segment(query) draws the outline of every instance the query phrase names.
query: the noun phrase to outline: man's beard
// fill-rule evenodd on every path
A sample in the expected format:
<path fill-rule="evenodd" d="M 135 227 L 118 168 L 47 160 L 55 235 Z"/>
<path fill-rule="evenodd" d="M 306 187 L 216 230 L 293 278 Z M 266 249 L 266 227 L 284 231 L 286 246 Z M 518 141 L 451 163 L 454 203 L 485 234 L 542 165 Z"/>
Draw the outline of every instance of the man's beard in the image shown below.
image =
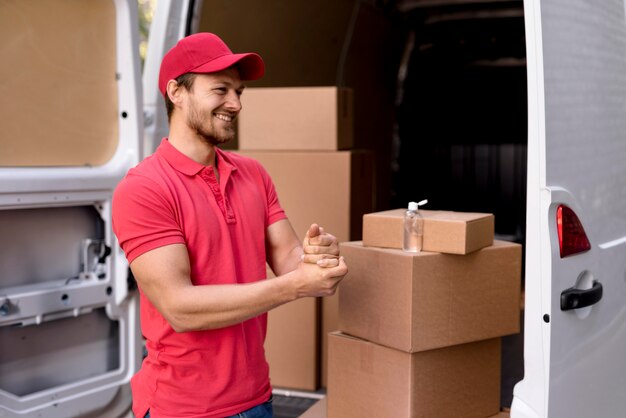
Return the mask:
<path fill-rule="evenodd" d="M 202 138 L 208 143 L 215 146 L 231 141 L 234 137 L 234 129 L 217 129 L 214 125 L 213 115 L 211 112 L 207 115 L 201 113 L 196 110 L 194 105 L 190 110 L 187 120 L 188 125 L 196 134 Z"/>

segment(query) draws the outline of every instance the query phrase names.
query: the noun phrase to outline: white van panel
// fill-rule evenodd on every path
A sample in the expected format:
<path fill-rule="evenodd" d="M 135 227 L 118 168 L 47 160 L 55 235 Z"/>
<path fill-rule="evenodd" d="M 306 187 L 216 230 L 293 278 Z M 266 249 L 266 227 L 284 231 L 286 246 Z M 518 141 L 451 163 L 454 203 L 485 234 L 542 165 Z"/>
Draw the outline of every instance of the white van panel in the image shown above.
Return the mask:
<path fill-rule="evenodd" d="M 524 2 L 526 19 L 529 103 L 529 120 L 526 273 L 525 350 L 525 378 L 516 386 L 512 417 L 620 417 L 626 408 L 623 390 L 626 385 L 626 363 L 622 360 L 626 347 L 626 216 L 626 163 L 626 53 L 626 24 L 623 0 L 597 2 L 554 0 L 540 1 L 528 0 Z M 561 203 L 569 206 L 579 217 L 591 244 L 591 251 L 560 259 L 555 210 Z M 604 287 L 602 300 L 590 307 L 566 311 L 560 309 L 561 292 L 569 287 L 590 288 L 592 280 L 598 280 Z"/>

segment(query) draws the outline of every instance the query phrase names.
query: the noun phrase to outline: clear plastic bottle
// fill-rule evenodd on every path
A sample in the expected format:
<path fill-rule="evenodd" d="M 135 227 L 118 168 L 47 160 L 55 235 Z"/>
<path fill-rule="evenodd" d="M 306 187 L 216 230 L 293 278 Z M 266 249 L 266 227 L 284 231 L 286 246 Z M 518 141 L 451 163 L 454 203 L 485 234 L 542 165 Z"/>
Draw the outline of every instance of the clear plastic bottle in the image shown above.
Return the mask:
<path fill-rule="evenodd" d="M 420 252 L 422 248 L 423 236 L 423 220 L 422 216 L 419 212 L 419 207 L 428 201 L 425 200 L 418 203 L 416 202 L 409 202 L 408 209 L 404 215 L 404 230 L 403 251 L 414 253 Z"/>

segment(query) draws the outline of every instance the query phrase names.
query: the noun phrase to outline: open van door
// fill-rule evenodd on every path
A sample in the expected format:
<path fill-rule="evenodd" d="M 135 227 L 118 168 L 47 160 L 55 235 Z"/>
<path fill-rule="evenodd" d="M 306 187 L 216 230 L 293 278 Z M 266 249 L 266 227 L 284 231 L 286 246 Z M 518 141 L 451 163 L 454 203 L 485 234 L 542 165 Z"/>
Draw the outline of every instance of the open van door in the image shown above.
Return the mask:
<path fill-rule="evenodd" d="M 179 40 L 188 35 L 196 32 L 197 16 L 202 4 L 202 0 L 159 0 L 156 5 L 150 30 L 143 73 L 143 95 L 145 122 L 145 130 L 143 146 L 144 155 L 150 155 L 156 150 L 162 138 L 168 135 L 168 122 L 163 98 L 158 88 L 158 83 L 160 64 L 163 57 Z"/>
<path fill-rule="evenodd" d="M 624 0 L 589 1 L 579 0 L 525 0 L 529 109 L 525 331 L 525 377 L 515 388 L 511 417 L 623 417 L 626 406 L 626 247 L 626 27 Z"/>
<path fill-rule="evenodd" d="M 112 232 L 111 219 L 111 199 L 114 188 L 130 167 L 138 163 L 142 128 L 137 20 L 136 0 L 49 0 L 45 1 L 0 1 L 0 80 L 2 125 L 0 139 L 0 417 L 118 417 L 130 409 L 129 381 L 141 362 L 141 342 L 138 319 L 138 299 L 128 275 L 128 266 Z"/>

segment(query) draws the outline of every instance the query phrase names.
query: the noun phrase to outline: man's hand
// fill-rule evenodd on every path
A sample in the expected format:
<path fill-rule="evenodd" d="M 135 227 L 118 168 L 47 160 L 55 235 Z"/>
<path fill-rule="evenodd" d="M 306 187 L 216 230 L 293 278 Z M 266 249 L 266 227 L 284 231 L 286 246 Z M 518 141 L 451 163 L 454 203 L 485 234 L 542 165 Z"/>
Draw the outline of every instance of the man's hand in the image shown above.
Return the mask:
<path fill-rule="evenodd" d="M 316 224 L 312 224 L 308 230 L 303 241 L 303 262 L 311 264 L 316 264 L 322 267 L 336 267 L 340 265 L 339 256 L 339 247 L 336 237 L 325 232 L 322 227 Z"/>
<path fill-rule="evenodd" d="M 337 265 L 323 268 L 321 266 L 302 262 L 297 269 L 290 273 L 291 277 L 296 277 L 296 291 L 297 297 L 317 297 L 332 296 L 340 282 L 348 272 L 348 270 L 343 257 L 339 257 L 332 260 Z"/>

